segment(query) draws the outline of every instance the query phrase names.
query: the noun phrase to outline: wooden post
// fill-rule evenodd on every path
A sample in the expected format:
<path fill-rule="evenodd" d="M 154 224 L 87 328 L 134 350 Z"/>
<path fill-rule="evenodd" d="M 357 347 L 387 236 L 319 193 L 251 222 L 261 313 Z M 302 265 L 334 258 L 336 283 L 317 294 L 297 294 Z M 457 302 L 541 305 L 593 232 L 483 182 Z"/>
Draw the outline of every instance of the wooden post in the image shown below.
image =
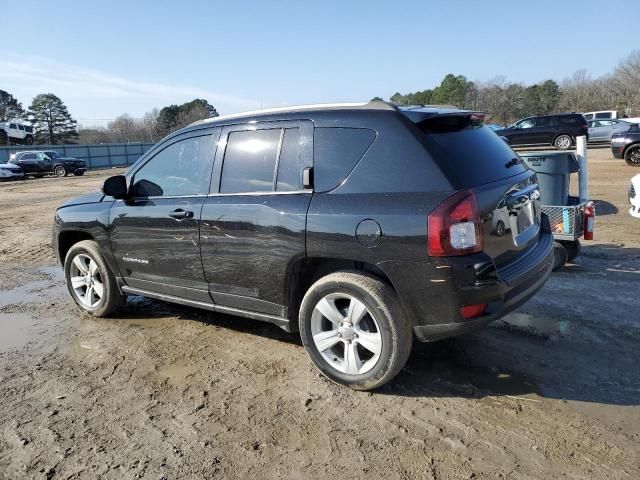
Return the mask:
<path fill-rule="evenodd" d="M 588 179 L 587 145 L 586 136 L 580 136 L 576 138 L 576 155 L 580 169 L 579 176 L 579 192 L 580 202 L 585 202 L 589 200 Z"/>

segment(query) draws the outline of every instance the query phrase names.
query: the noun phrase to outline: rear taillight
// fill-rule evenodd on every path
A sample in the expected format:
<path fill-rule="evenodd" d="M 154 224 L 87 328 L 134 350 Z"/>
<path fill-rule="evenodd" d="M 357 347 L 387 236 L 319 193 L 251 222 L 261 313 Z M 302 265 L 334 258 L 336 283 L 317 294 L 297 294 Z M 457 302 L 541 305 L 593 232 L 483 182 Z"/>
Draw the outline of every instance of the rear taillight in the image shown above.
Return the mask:
<path fill-rule="evenodd" d="M 465 319 L 469 319 L 478 317 L 483 315 L 487 308 L 487 304 L 474 304 L 476 305 L 465 306 L 461 307 L 460 312 L 461 317 Z"/>
<path fill-rule="evenodd" d="M 428 217 L 428 252 L 430 256 L 452 256 L 463 255 L 482 251 L 482 240 L 479 214 L 475 195 L 470 191 L 461 191 L 445 199 Z"/>

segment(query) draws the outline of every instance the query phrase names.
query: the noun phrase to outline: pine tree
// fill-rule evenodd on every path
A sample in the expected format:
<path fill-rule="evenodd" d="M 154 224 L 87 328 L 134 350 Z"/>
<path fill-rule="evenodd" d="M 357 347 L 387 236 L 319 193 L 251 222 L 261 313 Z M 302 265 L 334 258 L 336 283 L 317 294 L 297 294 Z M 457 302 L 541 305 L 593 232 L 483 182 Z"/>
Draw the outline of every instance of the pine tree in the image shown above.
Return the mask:
<path fill-rule="evenodd" d="M 4 90 L 0 90 L 0 121 L 7 121 L 24 116 L 24 111 L 20 102 L 12 95 Z"/>
<path fill-rule="evenodd" d="M 77 122 L 72 118 L 62 100 L 54 94 L 49 93 L 37 95 L 33 100 L 28 113 L 28 117 L 34 127 L 35 134 L 37 143 L 59 144 L 68 143 L 75 143 L 78 137 L 77 130 Z"/>

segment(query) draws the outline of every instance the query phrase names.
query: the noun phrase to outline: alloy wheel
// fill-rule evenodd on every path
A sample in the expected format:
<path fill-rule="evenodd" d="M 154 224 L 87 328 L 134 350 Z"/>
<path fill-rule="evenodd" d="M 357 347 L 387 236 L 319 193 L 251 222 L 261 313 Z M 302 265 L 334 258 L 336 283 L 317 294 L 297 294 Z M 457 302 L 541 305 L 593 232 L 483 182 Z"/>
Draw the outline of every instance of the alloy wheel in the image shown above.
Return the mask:
<path fill-rule="evenodd" d="M 567 136 L 560 136 L 556 141 L 556 146 L 561 149 L 566 149 L 570 148 L 571 144 L 571 139 Z"/>
<path fill-rule="evenodd" d="M 83 306 L 89 309 L 96 308 L 100 303 L 104 295 L 104 289 L 103 278 L 96 261 L 86 254 L 78 254 L 73 258 L 70 270 L 70 281 L 75 296 Z"/>
<path fill-rule="evenodd" d="M 59 166 L 57 167 L 56 167 L 54 172 L 56 176 L 62 177 L 66 175 L 66 171 L 64 167 L 60 166 Z"/>
<path fill-rule="evenodd" d="M 626 158 L 627 162 L 631 165 L 638 166 L 640 166 L 640 147 L 634 147 L 627 153 Z"/>
<path fill-rule="evenodd" d="M 322 298 L 314 308 L 311 318 L 311 332 L 314 344 L 321 356 L 331 367 L 339 372 L 350 375 L 358 375 L 363 374 L 371 370 L 379 360 L 382 349 L 382 336 L 378 323 L 375 318 L 363 302 L 352 296 L 344 293 L 332 293 Z"/>

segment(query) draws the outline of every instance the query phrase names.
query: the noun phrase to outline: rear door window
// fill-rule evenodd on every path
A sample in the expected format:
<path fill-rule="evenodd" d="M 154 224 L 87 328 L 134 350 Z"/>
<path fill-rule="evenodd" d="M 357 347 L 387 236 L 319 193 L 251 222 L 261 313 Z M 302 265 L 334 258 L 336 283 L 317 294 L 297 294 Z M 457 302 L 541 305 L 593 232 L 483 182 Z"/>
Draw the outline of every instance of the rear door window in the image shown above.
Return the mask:
<path fill-rule="evenodd" d="M 425 140 L 427 151 L 440 167 L 447 177 L 456 183 L 467 187 L 476 186 L 519 174 L 529 169 L 502 139 L 480 121 L 468 116 L 440 116 L 421 122 L 418 126 L 425 134 Z"/>
<path fill-rule="evenodd" d="M 220 187 L 220 193 L 238 193 L 269 192 L 273 190 L 275 169 L 282 132 L 282 129 L 250 130 L 231 132 L 228 137 L 223 164 Z"/>
<path fill-rule="evenodd" d="M 315 128 L 314 133 L 314 188 L 317 192 L 332 190 L 345 180 L 373 142 L 376 136 L 376 132 L 370 129 L 358 128 L 331 128 Z"/>
<path fill-rule="evenodd" d="M 285 128 L 283 134 L 280 154 L 278 164 L 278 168 L 276 186 L 276 191 L 295 191 L 302 190 L 302 180 L 301 147 L 300 143 L 301 139 L 301 132 L 300 128 Z"/>

